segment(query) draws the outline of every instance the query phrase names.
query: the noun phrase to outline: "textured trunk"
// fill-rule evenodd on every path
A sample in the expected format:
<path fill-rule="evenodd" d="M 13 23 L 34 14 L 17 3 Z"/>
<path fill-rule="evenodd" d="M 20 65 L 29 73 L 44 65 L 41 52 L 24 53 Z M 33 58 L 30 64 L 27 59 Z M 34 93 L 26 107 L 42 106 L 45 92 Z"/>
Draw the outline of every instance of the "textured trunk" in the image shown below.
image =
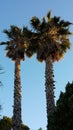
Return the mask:
<path fill-rule="evenodd" d="M 50 56 L 48 59 L 47 57 L 45 62 L 46 62 L 45 78 L 46 82 L 45 84 L 46 90 L 45 88 L 46 94 L 46 98 L 47 112 L 47 127 L 49 124 L 48 125 L 49 120 L 49 116 L 54 112 L 55 105 L 54 96 L 54 79 L 53 68 L 53 64 L 51 58 Z"/>
<path fill-rule="evenodd" d="M 16 59 L 15 64 L 15 74 L 14 87 L 14 101 L 13 114 L 13 130 L 21 130 L 21 88 L 20 75 L 20 60 L 18 59 Z"/>

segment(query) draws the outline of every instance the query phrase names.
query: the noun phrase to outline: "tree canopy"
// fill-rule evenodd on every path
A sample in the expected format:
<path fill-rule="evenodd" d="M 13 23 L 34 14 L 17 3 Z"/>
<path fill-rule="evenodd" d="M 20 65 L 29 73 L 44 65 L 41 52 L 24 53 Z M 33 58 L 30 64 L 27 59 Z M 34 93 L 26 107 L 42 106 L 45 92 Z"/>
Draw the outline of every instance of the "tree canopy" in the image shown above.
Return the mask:
<path fill-rule="evenodd" d="M 0 119 L 0 130 L 11 130 L 12 126 L 12 118 L 10 118 L 6 116 L 4 116 L 3 119 Z M 22 124 L 21 128 L 22 126 L 22 130 L 30 130 L 29 127 L 23 124 Z"/>
<path fill-rule="evenodd" d="M 15 61 L 17 57 L 18 58 L 21 60 L 24 60 L 25 58 L 25 54 L 30 57 L 31 56 L 34 54 L 27 48 L 31 48 L 29 47 L 31 38 L 33 34 L 32 31 L 31 31 L 26 27 L 24 25 L 22 29 L 14 25 L 12 25 L 11 24 L 10 29 L 4 29 L 3 32 L 7 35 L 8 39 L 8 41 L 2 42 L 1 41 L 0 45 L 6 45 L 5 48 L 6 52 L 6 56 L 10 58 Z M 27 49 L 27 53 L 26 51 Z"/>
<path fill-rule="evenodd" d="M 52 17 L 51 15 L 51 11 L 50 10 L 47 14 L 46 19 L 44 16 L 41 21 L 40 19 L 39 21 L 39 18 L 35 16 L 31 18 L 30 22 L 32 27 L 36 33 L 35 37 L 35 41 L 36 43 L 32 44 L 36 46 L 37 43 L 37 49 L 36 48 L 37 55 L 37 59 L 40 61 L 42 61 L 46 59 L 46 57 L 47 57 L 51 56 L 53 63 L 54 61 L 58 61 L 62 58 L 63 58 L 64 55 L 69 48 L 70 50 L 70 44 L 69 35 L 73 34 L 69 31 L 69 26 L 73 23 L 71 23 L 68 21 L 61 20 L 61 18 L 56 16 Z"/>
<path fill-rule="evenodd" d="M 51 116 L 49 121 L 50 121 L 49 125 L 50 124 L 49 130 L 72 130 L 73 128 L 73 82 L 71 83 L 68 82 L 65 88 L 65 92 L 61 92 L 58 100 L 57 101 L 54 114 Z"/>

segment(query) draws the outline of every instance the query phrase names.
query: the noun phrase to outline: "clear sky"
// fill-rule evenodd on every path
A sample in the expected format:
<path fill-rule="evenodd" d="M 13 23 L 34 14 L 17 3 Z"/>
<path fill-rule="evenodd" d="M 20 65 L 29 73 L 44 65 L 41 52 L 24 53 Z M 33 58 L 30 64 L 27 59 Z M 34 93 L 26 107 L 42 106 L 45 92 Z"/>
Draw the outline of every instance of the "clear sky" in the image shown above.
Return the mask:
<path fill-rule="evenodd" d="M 35 56 L 34 56 L 30 59 L 26 58 L 26 60 L 25 61 L 21 63 L 21 72 L 22 92 L 22 117 L 23 123 L 24 123 L 29 126 L 31 130 L 38 130 L 38 128 L 42 127 L 43 130 L 46 130 L 46 109 L 45 90 L 45 63 L 40 63 L 37 61 Z M 30 27 L 30 22 L 29 22 L 32 16 L 36 16 L 42 19 L 42 16 L 46 16 L 47 12 L 51 9 L 52 11 L 52 15 L 60 16 L 61 18 L 62 19 L 67 20 L 71 22 L 73 22 L 73 0 L 0 0 L 0 41 L 4 41 L 8 39 L 7 38 L 3 33 L 3 29 L 9 29 L 10 25 L 16 25 L 20 27 L 21 27 L 24 25 L 26 25 Z M 2 104 L 2 109 L 1 113 L 2 117 L 4 115 L 11 117 L 12 117 L 13 109 L 12 107 L 13 103 L 13 97 L 14 77 L 14 64 L 11 60 L 6 57 L 5 58 L 5 54 L 4 47 L 0 47 L 0 63 L 2 66 L 5 72 L 4 74 L 0 75 L 0 79 L 2 80 L 3 84 L 3 85 L 0 89 L 0 104 Z M 73 63 L 72 58 L 73 60 L 73 36 L 70 37 L 71 45 L 71 50 L 65 55 L 64 59 L 59 62 L 54 63 L 54 69 L 55 81 L 56 81 L 55 85 L 56 87 L 55 92 L 56 100 L 58 99 L 60 92 L 60 91 L 64 91 L 66 85 L 68 81 L 72 82 L 73 80 Z M 73 27 L 70 27 L 70 29 L 73 33 Z"/>

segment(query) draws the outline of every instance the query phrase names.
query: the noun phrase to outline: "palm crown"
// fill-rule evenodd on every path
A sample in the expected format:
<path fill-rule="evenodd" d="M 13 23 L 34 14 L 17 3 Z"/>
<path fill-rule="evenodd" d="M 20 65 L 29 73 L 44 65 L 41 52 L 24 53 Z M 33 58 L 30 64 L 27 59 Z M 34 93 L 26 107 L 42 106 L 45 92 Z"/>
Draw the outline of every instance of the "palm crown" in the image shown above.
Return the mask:
<path fill-rule="evenodd" d="M 13 60 L 15 61 L 17 57 L 18 58 L 21 60 L 24 60 L 26 51 L 30 44 L 30 39 L 32 35 L 32 32 L 31 31 L 26 28 L 28 27 L 23 27 L 23 29 L 21 29 L 16 26 L 12 25 L 10 28 L 10 30 L 4 30 L 4 33 L 8 36 L 9 40 L 10 41 L 2 42 L 1 45 L 5 45 L 4 44 L 6 45 L 5 51 L 6 49 L 6 56 L 7 56 Z M 27 50 L 27 54 L 28 56 L 28 52 Z"/>
<path fill-rule="evenodd" d="M 69 21 L 60 20 L 60 17 L 55 17 L 57 16 L 51 17 L 51 11 L 47 14 L 47 19 L 46 19 L 43 17 L 41 22 L 37 17 L 33 16 L 35 17 L 32 17 L 31 22 L 31 24 L 35 31 L 37 35 L 36 41 L 37 41 L 38 46 L 36 50 L 37 52 L 37 59 L 41 61 L 45 60 L 47 58 L 45 57 L 51 56 L 52 60 L 53 61 L 60 60 L 60 58 L 62 58 L 64 54 L 65 52 L 66 54 L 67 49 L 70 49 L 70 45 L 69 36 L 71 33 L 69 30 L 69 25 L 73 23 L 67 22 Z M 35 43 L 34 45 L 36 45 Z"/>

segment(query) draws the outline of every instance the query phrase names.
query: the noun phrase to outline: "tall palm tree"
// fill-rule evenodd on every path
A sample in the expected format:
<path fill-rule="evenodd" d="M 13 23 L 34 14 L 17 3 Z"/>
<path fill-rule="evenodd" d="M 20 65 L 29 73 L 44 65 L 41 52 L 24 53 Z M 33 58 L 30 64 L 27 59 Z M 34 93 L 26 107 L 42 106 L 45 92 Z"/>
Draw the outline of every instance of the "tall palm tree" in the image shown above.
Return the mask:
<path fill-rule="evenodd" d="M 71 23 L 67 21 L 61 20 L 60 21 L 60 17 L 55 17 L 57 16 L 51 17 L 51 11 L 49 11 L 46 18 L 43 17 L 42 21 L 38 20 L 40 19 L 34 16 L 30 21 L 32 26 L 34 30 L 35 33 L 36 31 L 35 45 L 33 42 L 33 44 L 35 47 L 37 43 L 37 47 L 35 52 L 37 53 L 37 59 L 42 62 L 43 61 L 45 61 L 46 65 L 45 72 L 45 81 L 46 79 L 45 84 L 46 97 L 47 111 L 47 125 L 48 123 L 49 117 L 52 113 L 53 114 L 55 108 L 54 93 L 55 83 L 54 85 L 55 80 L 54 82 L 53 64 L 55 61 L 59 61 L 62 57 L 63 59 L 64 54 L 66 53 L 69 48 L 70 50 L 70 46 L 69 35 L 72 33 L 69 30 L 69 26 Z"/>
<path fill-rule="evenodd" d="M 25 55 L 26 51 L 28 48 L 30 42 L 31 34 L 32 34 L 30 30 L 29 30 L 25 27 L 22 28 L 24 29 L 20 29 L 19 27 L 12 25 L 9 30 L 4 30 L 4 32 L 8 37 L 9 40 L 5 42 L 0 43 L 0 45 L 6 45 L 5 49 L 6 51 L 6 56 L 10 58 L 15 62 L 15 70 L 14 85 L 14 99 L 13 114 L 13 130 L 21 130 L 21 124 L 22 120 L 21 115 L 21 86 L 20 71 L 20 62 L 24 60 L 25 59 Z M 29 51 L 30 52 L 29 54 L 29 58 L 32 54 L 30 50 L 27 51 L 27 56 Z"/>

